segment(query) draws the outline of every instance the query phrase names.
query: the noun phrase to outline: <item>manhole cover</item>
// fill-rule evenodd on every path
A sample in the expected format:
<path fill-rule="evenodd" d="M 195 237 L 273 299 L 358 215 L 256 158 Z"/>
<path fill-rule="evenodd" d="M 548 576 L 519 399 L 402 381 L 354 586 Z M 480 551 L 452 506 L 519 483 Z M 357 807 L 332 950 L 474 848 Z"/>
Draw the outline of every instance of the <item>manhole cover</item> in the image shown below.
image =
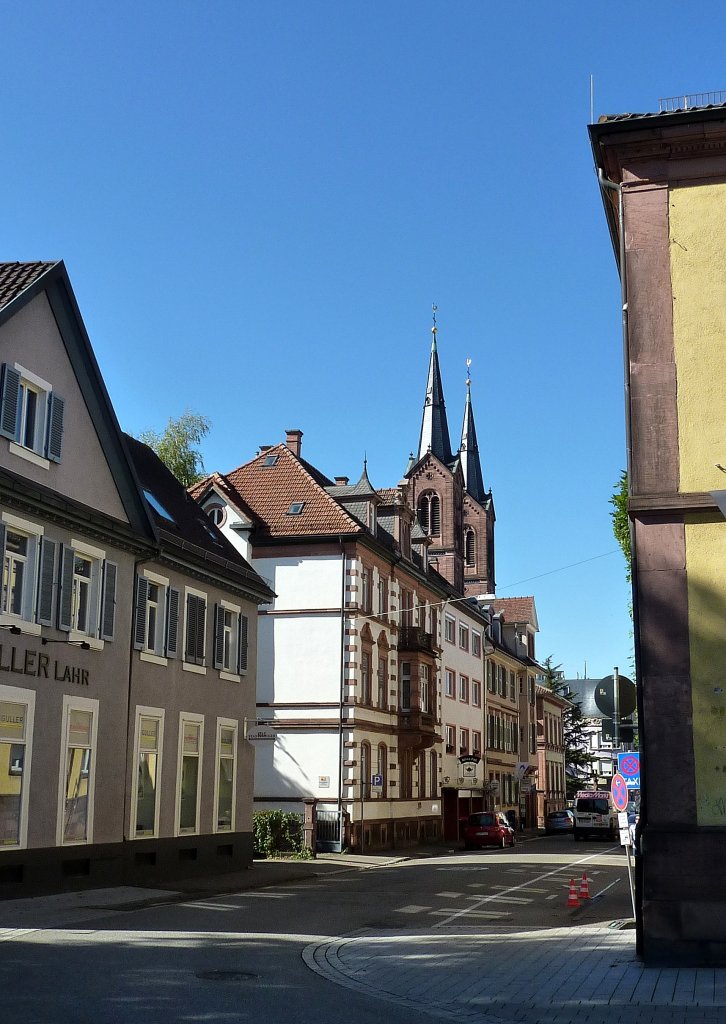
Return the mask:
<path fill-rule="evenodd" d="M 256 980 L 259 976 L 253 973 L 237 971 L 213 970 L 197 971 L 195 977 L 201 980 L 205 980 L 223 982 L 243 981 Z"/>

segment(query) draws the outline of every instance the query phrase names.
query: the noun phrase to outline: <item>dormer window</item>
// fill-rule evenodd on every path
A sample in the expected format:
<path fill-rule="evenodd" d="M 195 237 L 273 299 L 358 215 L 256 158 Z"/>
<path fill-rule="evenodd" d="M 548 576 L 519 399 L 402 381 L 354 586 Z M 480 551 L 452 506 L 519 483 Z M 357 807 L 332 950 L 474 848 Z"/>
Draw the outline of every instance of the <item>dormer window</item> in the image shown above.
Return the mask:
<path fill-rule="evenodd" d="M 227 511 L 225 506 L 219 502 L 215 502 L 206 506 L 205 510 L 210 520 L 215 526 L 220 527 L 225 523 Z"/>
<path fill-rule="evenodd" d="M 300 515 L 304 508 L 305 502 L 293 502 L 289 507 L 286 514 L 289 515 Z"/>

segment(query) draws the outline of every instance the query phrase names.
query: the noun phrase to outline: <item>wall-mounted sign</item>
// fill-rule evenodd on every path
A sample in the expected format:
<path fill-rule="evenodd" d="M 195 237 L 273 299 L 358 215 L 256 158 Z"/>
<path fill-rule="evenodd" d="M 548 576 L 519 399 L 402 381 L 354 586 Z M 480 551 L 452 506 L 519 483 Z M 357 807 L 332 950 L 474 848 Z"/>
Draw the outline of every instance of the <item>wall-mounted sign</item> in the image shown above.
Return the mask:
<path fill-rule="evenodd" d="M 87 686 L 89 682 L 89 670 L 69 665 L 46 654 L 29 649 L 23 650 L 4 643 L 0 643 L 0 673 L 5 672 Z"/>
<path fill-rule="evenodd" d="M 256 724 L 251 724 L 246 727 L 245 738 L 251 742 L 274 742 L 276 738 L 276 731 L 269 726 Z"/>
<path fill-rule="evenodd" d="M 330 788 L 330 776 L 318 776 L 318 784 L 319 788 Z"/>

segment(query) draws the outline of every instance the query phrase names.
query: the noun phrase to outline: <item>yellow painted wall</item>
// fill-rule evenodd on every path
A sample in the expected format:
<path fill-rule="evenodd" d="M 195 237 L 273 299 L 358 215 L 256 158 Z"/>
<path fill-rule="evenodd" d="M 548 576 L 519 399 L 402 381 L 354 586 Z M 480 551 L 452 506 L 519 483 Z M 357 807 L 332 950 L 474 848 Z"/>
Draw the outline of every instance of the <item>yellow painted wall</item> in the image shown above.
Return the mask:
<path fill-rule="evenodd" d="M 697 820 L 699 825 L 726 825 L 726 584 L 726 521 L 704 516 L 691 515 L 686 517 L 686 554 L 688 577 L 688 595 L 695 773 L 697 800 Z"/>
<path fill-rule="evenodd" d="M 726 489 L 726 476 L 714 467 L 717 462 L 726 466 L 726 182 L 671 189 L 669 217 L 674 340 L 677 375 L 677 400 L 680 459 L 680 492 Z"/>

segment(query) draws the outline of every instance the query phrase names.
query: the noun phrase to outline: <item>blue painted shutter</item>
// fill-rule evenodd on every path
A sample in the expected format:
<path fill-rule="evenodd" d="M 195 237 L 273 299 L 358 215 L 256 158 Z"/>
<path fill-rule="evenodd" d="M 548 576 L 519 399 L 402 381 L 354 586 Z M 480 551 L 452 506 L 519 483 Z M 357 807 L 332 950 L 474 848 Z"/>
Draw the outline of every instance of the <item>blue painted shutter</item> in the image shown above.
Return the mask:
<path fill-rule="evenodd" d="M 57 583 L 57 576 L 56 572 L 57 562 L 58 543 L 43 536 L 40 542 L 40 550 L 36 620 L 39 625 L 51 626 L 54 624 L 53 619 L 54 601 Z"/>
<path fill-rule="evenodd" d="M 167 594 L 166 648 L 166 656 L 170 658 L 176 658 L 178 653 L 178 628 L 179 602 L 180 594 L 178 590 L 170 587 Z"/>
<path fill-rule="evenodd" d="M 46 446 L 46 456 L 50 461 L 60 462 L 61 458 L 63 431 L 64 400 L 54 393 L 50 393 L 48 397 L 48 416 Z"/>
<path fill-rule="evenodd" d="M 14 440 L 18 440 L 20 387 L 20 373 L 8 364 L 3 364 L 2 373 L 2 382 L 0 386 L 0 434 Z"/>
<path fill-rule="evenodd" d="M 224 665 L 224 608 L 220 605 L 215 603 L 214 610 L 214 669 L 223 669 Z"/>
<path fill-rule="evenodd" d="M 72 595 L 75 553 L 73 549 L 64 545 L 62 549 L 61 582 L 58 615 L 58 629 L 68 632 L 72 629 Z"/>
<path fill-rule="evenodd" d="M 239 636 L 238 672 L 242 673 L 247 671 L 248 663 L 248 616 L 241 614 L 239 617 L 239 628 L 238 630 Z"/>
<path fill-rule="evenodd" d="M 100 637 L 104 640 L 112 641 L 114 637 L 116 593 L 117 565 L 105 560 L 103 572 L 103 587 L 101 609 Z"/>
<path fill-rule="evenodd" d="M 133 645 L 135 650 L 141 650 L 144 648 L 146 639 L 146 614 L 148 587 L 148 580 L 144 577 L 138 574 L 136 582 L 135 621 L 134 628 Z"/>

